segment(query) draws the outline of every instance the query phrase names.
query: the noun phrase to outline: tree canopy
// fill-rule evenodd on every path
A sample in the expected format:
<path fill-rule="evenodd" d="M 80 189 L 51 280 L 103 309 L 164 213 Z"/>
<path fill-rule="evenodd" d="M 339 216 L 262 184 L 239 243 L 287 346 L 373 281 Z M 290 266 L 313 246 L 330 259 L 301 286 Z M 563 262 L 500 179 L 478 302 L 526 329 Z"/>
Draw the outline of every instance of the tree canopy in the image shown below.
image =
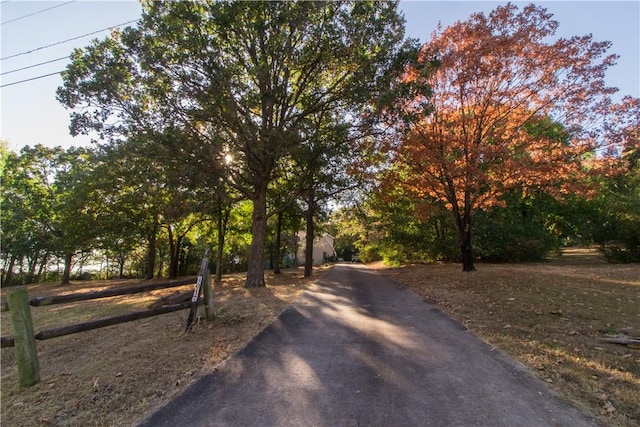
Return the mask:
<path fill-rule="evenodd" d="M 275 271 L 297 248 L 295 234 L 306 225 L 307 249 L 305 276 L 311 273 L 313 237 L 329 226 L 344 259 L 383 259 L 388 262 L 463 261 L 463 270 L 474 270 L 474 259 L 505 261 L 540 260 L 563 242 L 598 243 L 612 262 L 640 259 L 640 230 L 638 182 L 640 100 L 629 96 L 613 103 L 615 89 L 604 85 L 604 72 L 616 62 L 608 42 L 596 42 L 590 36 L 556 37 L 557 24 L 543 7 L 506 5 L 438 30 L 424 46 L 404 38 L 403 21 L 394 2 L 207 2 L 146 2 L 138 27 L 123 29 L 73 52 L 57 99 L 71 110 L 71 133 L 97 132 L 102 144 L 91 148 L 27 147 L 15 154 L 2 142 L 1 216 L 3 283 L 35 281 L 49 275 L 68 279 L 74 264 L 82 266 L 89 253 L 97 254 L 104 275 L 185 275 L 203 249 L 216 246 L 216 281 L 220 282 L 222 271 L 248 270 L 246 286 L 263 286 L 266 252 Z"/>
<path fill-rule="evenodd" d="M 405 80 L 425 79 L 431 88 L 430 99 L 434 111 L 406 125 L 406 133 L 400 142 L 392 147 L 394 167 L 387 177 L 408 190 L 426 206 L 441 206 L 452 212 L 461 250 L 464 271 L 474 270 L 471 239 L 473 214 L 478 210 L 505 203 L 501 197 L 516 188 L 526 193 L 539 188 L 557 195 L 578 190 L 579 178 L 584 171 L 581 161 L 584 155 L 598 149 L 592 123 L 600 123 L 610 101 L 608 96 L 617 90 L 604 86 L 604 73 L 615 61 L 615 55 L 606 55 L 610 43 L 593 41 L 591 36 L 556 38 L 557 22 L 541 7 L 530 5 L 520 10 L 512 3 L 497 8 L 488 15 L 476 13 L 467 20 L 437 31 L 421 49 L 419 62 L 427 66 L 438 62 L 437 71 L 426 76 L 417 68 L 408 69 Z M 413 107 L 413 99 L 407 99 L 405 105 L 410 112 Z"/>
<path fill-rule="evenodd" d="M 58 100 L 74 110 L 71 127 L 74 133 L 95 130 L 110 138 L 175 129 L 189 136 L 192 142 L 177 149 L 179 155 L 195 156 L 253 202 L 253 232 L 247 286 L 263 286 L 263 255 L 267 216 L 266 203 L 269 183 L 283 156 L 304 142 L 303 124 L 308 117 L 321 113 L 350 117 L 351 125 L 360 132 L 371 132 L 374 106 L 396 81 L 394 71 L 401 71 L 397 55 L 404 47 L 404 27 L 395 2 L 207 2 L 147 2 L 137 29 L 126 29 L 73 54 L 71 64 L 63 74 L 64 86 L 58 91 Z"/>

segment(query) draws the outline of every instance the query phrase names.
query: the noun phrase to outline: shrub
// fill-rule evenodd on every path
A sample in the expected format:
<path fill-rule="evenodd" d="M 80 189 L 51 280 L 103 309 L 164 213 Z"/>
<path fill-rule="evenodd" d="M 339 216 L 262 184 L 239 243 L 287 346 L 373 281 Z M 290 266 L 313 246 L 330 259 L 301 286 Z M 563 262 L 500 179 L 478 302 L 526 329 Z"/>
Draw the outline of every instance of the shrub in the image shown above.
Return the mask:
<path fill-rule="evenodd" d="M 370 262 L 382 260 L 382 256 L 380 255 L 378 245 L 374 244 L 370 244 L 365 246 L 360 250 L 359 255 L 360 260 L 365 263 Z"/>

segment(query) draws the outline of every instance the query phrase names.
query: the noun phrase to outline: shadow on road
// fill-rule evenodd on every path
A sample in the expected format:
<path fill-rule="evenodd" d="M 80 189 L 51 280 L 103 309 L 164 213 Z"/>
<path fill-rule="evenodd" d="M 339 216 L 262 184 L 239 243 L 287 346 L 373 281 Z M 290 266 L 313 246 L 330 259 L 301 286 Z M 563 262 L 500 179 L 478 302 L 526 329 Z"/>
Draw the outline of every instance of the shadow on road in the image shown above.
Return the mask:
<path fill-rule="evenodd" d="M 179 424 L 222 426 L 250 425 L 263 426 L 425 426 L 481 425 L 502 426 L 549 425 L 580 426 L 591 425 L 591 421 L 553 396 L 543 383 L 533 379 L 524 368 L 469 334 L 464 328 L 399 284 L 361 266 L 336 266 L 307 290 L 301 298 L 245 348 L 211 374 L 194 384 L 187 392 L 147 419 L 142 425 L 172 425 Z"/>

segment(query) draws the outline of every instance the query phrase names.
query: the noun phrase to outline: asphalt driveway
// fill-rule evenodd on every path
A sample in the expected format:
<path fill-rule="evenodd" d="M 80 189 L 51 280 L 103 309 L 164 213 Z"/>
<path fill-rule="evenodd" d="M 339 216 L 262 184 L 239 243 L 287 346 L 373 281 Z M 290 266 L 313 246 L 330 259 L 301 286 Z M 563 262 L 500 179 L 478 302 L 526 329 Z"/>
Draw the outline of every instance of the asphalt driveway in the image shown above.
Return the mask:
<path fill-rule="evenodd" d="M 398 283 L 360 265 L 337 265 L 326 273 L 272 324 L 236 355 L 142 422 L 141 426 L 427 426 L 596 426 L 593 420 L 555 396 L 542 381 L 533 378 L 523 366 L 482 342 L 460 325 Z"/>

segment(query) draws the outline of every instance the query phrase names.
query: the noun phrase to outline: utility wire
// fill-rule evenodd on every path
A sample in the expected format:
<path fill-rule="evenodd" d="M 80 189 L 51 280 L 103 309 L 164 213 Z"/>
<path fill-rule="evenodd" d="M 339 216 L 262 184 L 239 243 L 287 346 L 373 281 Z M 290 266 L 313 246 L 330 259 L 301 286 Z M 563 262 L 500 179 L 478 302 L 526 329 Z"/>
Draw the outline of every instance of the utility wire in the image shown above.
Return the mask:
<path fill-rule="evenodd" d="M 72 0 L 65 3 L 60 4 L 40 10 L 32 13 L 15 18 L 5 21 L 0 23 L 0 25 L 2 25 L 13 22 L 32 16 L 42 13 L 46 11 L 66 5 L 74 2 L 77 0 Z"/>
<path fill-rule="evenodd" d="M 63 72 L 64 71 L 59 71 L 57 72 L 56 72 L 27 79 L 2 85 L 1 84 L 0 88 L 2 88 L 27 82 L 47 77 L 55 75 L 57 75 Z"/>
<path fill-rule="evenodd" d="M 37 51 L 58 45 L 99 33 L 105 31 L 125 25 L 138 21 L 136 19 L 112 26 L 99 30 L 89 33 L 54 43 L 44 46 L 32 49 L 31 50 L 0 58 L 2 60 L 13 58 L 19 56 L 25 55 Z"/>
<path fill-rule="evenodd" d="M 27 66 L 13 70 L 8 71 L 1 73 L 0 74 L 0 75 L 4 75 L 9 74 L 20 71 L 32 68 L 51 63 L 60 61 L 69 58 L 69 56 L 64 56 L 66 57 L 62 57 L 44 62 L 42 62 L 28 66 Z"/>

